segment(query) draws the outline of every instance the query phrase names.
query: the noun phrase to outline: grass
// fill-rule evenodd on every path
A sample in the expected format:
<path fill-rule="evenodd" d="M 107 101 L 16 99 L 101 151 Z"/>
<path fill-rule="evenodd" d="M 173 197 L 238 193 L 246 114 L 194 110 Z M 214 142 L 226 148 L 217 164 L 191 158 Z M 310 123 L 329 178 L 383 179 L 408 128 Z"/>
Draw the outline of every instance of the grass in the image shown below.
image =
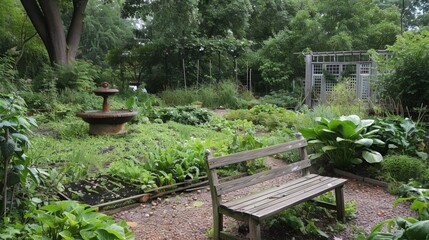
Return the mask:
<path fill-rule="evenodd" d="M 87 133 L 88 128 L 86 123 L 76 117 L 64 119 L 64 122 L 52 122 L 48 124 L 42 124 L 36 132 L 31 138 L 33 148 L 29 150 L 28 154 L 33 157 L 35 164 L 43 168 L 47 168 L 50 165 L 61 167 L 72 164 L 79 164 L 87 166 L 89 174 L 103 173 L 110 162 L 131 158 L 142 159 L 146 153 L 154 151 L 158 148 L 166 148 L 179 145 L 192 138 L 198 138 L 207 141 L 208 145 L 226 144 L 232 137 L 225 133 L 212 130 L 210 128 L 201 126 L 190 126 L 172 122 L 160 124 L 127 124 L 127 133 L 122 135 L 112 136 L 89 136 Z"/>

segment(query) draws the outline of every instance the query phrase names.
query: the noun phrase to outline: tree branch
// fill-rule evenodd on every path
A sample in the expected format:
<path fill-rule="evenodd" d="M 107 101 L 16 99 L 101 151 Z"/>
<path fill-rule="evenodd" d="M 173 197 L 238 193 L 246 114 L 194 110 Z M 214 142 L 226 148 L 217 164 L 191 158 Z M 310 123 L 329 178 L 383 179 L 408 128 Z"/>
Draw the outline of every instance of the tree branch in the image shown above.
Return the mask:
<path fill-rule="evenodd" d="M 71 22 L 68 30 L 67 37 L 66 41 L 68 46 L 67 53 L 68 60 L 69 59 L 74 59 L 77 53 L 77 51 L 80 41 L 83 26 L 84 14 L 88 1 L 89 0 L 73 0 L 73 13 Z"/>
<path fill-rule="evenodd" d="M 49 41 L 48 42 L 47 27 L 46 29 L 45 19 L 41 10 L 37 2 L 38 1 L 30 0 L 21 0 L 21 2 L 34 27 L 41 38 L 44 44 L 47 45 Z"/>

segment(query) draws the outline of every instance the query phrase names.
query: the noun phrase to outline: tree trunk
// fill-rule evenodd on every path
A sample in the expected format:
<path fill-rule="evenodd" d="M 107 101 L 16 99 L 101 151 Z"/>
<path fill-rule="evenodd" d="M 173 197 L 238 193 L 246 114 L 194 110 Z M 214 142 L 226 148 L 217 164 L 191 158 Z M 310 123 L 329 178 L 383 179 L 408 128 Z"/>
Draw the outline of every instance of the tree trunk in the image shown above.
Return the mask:
<path fill-rule="evenodd" d="M 55 0 L 20 0 L 23 6 L 37 32 L 41 38 L 47 50 L 51 63 L 62 64 L 66 64 L 75 58 L 79 44 L 83 25 L 84 13 L 88 0 L 73 0 L 73 11 L 72 20 L 67 32 L 67 39 L 60 13 L 60 8 Z"/>

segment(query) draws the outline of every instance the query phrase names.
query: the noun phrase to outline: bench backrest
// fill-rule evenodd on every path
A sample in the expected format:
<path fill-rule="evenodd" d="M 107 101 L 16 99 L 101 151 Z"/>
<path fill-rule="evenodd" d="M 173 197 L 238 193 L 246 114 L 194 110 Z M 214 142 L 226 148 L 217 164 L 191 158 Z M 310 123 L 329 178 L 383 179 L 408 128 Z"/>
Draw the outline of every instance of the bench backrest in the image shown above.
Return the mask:
<path fill-rule="evenodd" d="M 216 201 L 219 205 L 221 195 L 272 179 L 294 172 L 302 170 L 303 175 L 309 174 L 309 168 L 312 164 L 308 158 L 306 150 L 307 142 L 302 136 L 298 136 L 298 140 L 262 148 L 241 152 L 219 157 L 213 157 L 208 153 L 206 157 L 206 162 L 208 170 L 208 178 L 213 202 Z M 265 171 L 252 175 L 246 176 L 231 180 L 220 182 L 216 170 L 221 167 L 246 161 L 268 156 L 293 150 L 294 149 L 300 149 L 300 153 L 301 161 L 290 164 L 286 166 Z"/>

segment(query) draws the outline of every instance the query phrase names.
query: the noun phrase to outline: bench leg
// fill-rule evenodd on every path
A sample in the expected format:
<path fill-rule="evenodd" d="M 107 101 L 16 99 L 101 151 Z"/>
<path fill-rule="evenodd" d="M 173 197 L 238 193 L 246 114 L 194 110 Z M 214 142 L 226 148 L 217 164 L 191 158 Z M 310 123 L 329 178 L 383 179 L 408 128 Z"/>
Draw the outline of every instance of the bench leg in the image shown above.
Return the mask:
<path fill-rule="evenodd" d="M 337 219 L 342 222 L 345 222 L 345 206 L 344 201 L 343 186 L 342 186 L 335 189 L 336 211 L 337 209 Z"/>
<path fill-rule="evenodd" d="M 260 223 L 251 218 L 249 218 L 249 236 L 250 240 L 260 240 L 261 238 Z"/>
<path fill-rule="evenodd" d="M 223 231 L 223 214 L 219 213 L 218 211 L 214 211 L 213 218 L 214 225 L 213 228 L 213 239 L 215 240 L 219 240 L 220 238 L 220 232 Z"/>

